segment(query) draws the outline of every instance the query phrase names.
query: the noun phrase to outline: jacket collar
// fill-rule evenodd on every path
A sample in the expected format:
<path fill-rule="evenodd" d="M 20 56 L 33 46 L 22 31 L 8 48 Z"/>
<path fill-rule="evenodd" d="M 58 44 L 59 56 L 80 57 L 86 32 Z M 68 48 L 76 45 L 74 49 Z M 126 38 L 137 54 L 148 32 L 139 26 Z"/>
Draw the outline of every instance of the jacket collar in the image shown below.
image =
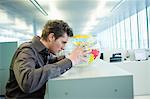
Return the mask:
<path fill-rule="evenodd" d="M 42 41 L 41 43 L 40 38 L 39 36 L 34 36 L 32 40 L 33 47 L 39 52 L 43 52 L 43 51 L 48 53 L 48 48 L 45 47 L 43 43 L 42 45 Z"/>

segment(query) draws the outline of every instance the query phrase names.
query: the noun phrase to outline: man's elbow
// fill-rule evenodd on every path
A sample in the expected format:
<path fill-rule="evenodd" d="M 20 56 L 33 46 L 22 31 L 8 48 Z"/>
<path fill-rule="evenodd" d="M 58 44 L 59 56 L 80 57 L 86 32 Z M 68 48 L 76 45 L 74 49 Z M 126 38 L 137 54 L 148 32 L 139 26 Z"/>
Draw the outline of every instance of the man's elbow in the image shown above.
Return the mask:
<path fill-rule="evenodd" d="M 32 93 L 33 92 L 30 85 L 28 84 L 22 84 L 22 86 L 20 87 L 23 92 L 26 93 Z"/>

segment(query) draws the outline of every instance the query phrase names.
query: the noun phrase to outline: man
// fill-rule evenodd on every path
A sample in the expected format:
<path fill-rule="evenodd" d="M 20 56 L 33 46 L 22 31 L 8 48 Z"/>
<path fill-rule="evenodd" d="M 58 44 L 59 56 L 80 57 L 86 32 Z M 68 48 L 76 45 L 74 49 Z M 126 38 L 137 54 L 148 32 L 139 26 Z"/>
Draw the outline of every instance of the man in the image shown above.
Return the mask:
<path fill-rule="evenodd" d="M 49 20 L 45 25 L 43 30 L 42 33 L 41 38 L 37 36 L 35 36 L 32 40 L 32 41 L 24 43 L 17 49 L 13 57 L 10 68 L 10 76 L 6 86 L 6 98 L 12 98 L 10 99 L 21 98 L 19 99 L 29 98 L 34 99 L 32 98 L 44 99 L 45 91 L 46 87 L 46 83 L 49 79 L 54 78 L 59 76 L 68 70 L 75 64 L 79 62 L 81 59 L 79 58 L 87 53 L 85 52 L 84 52 L 83 48 L 79 47 L 75 48 L 72 52 L 67 58 L 65 57 L 54 57 L 56 53 L 61 52 L 59 51 L 64 50 L 65 45 L 67 42 L 69 38 L 73 36 L 73 34 L 72 30 L 67 23 L 61 20 L 52 20 L 54 21 Z"/>

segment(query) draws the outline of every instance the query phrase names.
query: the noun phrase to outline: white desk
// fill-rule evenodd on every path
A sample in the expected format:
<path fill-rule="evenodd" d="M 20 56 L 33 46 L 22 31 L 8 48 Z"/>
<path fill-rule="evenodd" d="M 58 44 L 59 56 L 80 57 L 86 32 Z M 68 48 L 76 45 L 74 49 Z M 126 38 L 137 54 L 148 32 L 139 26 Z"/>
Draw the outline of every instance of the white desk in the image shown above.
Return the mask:
<path fill-rule="evenodd" d="M 109 66 L 112 64 L 107 65 L 107 63 L 103 63 L 98 60 L 88 66 L 78 66 L 74 67 L 70 70 L 61 76 L 61 77 L 54 79 L 48 81 L 47 96 L 47 98 L 52 99 L 133 99 L 133 79 L 131 74 L 115 66 Z"/>

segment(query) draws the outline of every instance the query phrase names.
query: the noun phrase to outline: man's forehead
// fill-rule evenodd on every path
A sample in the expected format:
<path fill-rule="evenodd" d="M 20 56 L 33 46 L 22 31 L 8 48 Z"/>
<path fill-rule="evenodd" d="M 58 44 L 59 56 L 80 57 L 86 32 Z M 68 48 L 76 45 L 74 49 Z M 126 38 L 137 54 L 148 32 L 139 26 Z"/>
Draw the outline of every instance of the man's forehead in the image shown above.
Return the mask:
<path fill-rule="evenodd" d="M 57 39 L 59 39 L 63 41 L 68 41 L 69 37 L 67 36 L 62 36 Z"/>
<path fill-rule="evenodd" d="M 62 37 L 62 38 L 67 39 L 70 37 L 66 34 L 68 33 L 64 33 Z"/>

